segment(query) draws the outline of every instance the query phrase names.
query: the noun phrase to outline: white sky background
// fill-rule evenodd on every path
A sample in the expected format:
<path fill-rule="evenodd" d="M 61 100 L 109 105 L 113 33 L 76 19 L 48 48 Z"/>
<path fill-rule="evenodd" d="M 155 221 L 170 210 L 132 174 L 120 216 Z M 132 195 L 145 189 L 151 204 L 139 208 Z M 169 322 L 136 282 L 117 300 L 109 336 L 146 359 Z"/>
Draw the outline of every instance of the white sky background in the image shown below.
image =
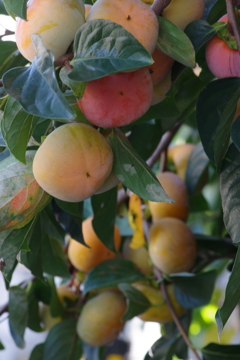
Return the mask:
<path fill-rule="evenodd" d="M 5 29 L 13 31 L 15 31 L 15 26 L 16 22 L 10 16 L 0 15 L 0 35 L 4 34 L 5 33 Z M 15 41 L 15 35 L 10 35 L 9 36 L 5 36 L 1 39 L 4 41 L 7 41 L 12 40 L 10 41 Z"/>

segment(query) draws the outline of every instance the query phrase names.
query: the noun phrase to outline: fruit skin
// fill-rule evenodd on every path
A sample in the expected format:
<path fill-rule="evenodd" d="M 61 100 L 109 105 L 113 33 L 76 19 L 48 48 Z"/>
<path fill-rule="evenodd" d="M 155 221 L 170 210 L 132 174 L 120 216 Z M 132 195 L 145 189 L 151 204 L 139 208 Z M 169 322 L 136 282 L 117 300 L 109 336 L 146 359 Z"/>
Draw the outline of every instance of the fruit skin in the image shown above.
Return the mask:
<path fill-rule="evenodd" d="M 86 243 L 90 248 L 86 247 L 75 240 L 71 238 L 68 250 L 68 255 L 69 259 L 76 269 L 81 270 L 79 271 L 87 272 L 97 265 L 106 260 L 112 259 L 116 257 L 116 254 L 110 250 L 103 244 L 94 231 L 92 224 L 92 218 L 89 218 L 83 221 L 82 226 L 83 238 Z M 118 228 L 115 224 L 114 231 L 114 242 L 116 250 L 120 248 L 121 236 Z"/>
<path fill-rule="evenodd" d="M 154 85 L 153 90 L 153 95 L 152 104 L 150 105 L 155 105 L 159 103 L 165 99 L 166 97 L 167 92 L 170 90 L 172 82 L 171 81 L 171 69 L 168 73 L 158 84 Z"/>
<path fill-rule="evenodd" d="M 174 218 L 164 218 L 159 220 L 150 227 L 149 234 L 149 255 L 154 265 L 163 272 L 167 274 L 182 272 L 186 272 L 191 270 L 195 262 L 197 254 L 196 240 L 190 228 L 181 220 Z"/>
<path fill-rule="evenodd" d="M 168 149 L 167 155 L 168 159 L 172 161 L 174 164 L 176 168 L 176 172 L 180 178 L 185 182 L 187 165 L 191 154 L 195 147 L 195 145 L 190 143 L 185 143 L 187 144 L 176 145 Z"/>
<path fill-rule="evenodd" d="M 120 182 L 119 180 L 113 171 L 112 171 L 106 180 L 101 187 L 97 190 L 95 194 L 100 194 L 105 192 L 111 189 L 119 184 Z"/>
<path fill-rule="evenodd" d="M 206 46 L 205 55 L 207 64 L 209 69 L 215 77 L 220 78 L 240 76 L 240 56 L 237 50 L 230 48 L 224 40 L 220 38 L 215 34 L 209 41 Z M 218 22 L 227 22 L 228 18 L 227 14 L 219 18 Z M 238 12 L 240 15 L 240 10 Z"/>
<path fill-rule="evenodd" d="M 157 41 L 158 37 L 159 26 L 157 17 L 153 11 L 145 4 L 138 0 L 99 0 L 92 6 L 91 11 L 87 17 L 86 21 L 97 19 L 107 19 L 119 24 L 135 36 L 140 43 L 146 48 L 148 52 L 152 54 L 156 46 Z"/>
<path fill-rule="evenodd" d="M 38 33 L 42 37 L 45 47 L 54 53 L 55 58 L 65 54 L 69 46 L 74 39 L 75 34 L 79 28 L 85 21 L 85 10 L 82 0 L 29 0 L 27 7 L 27 21 L 19 18 L 18 17 L 15 31 L 17 47 L 21 53 L 27 60 L 32 61 L 36 54 L 31 39 L 31 33 Z"/>
<path fill-rule="evenodd" d="M 152 265 L 151 267 L 149 255 L 147 250 L 145 247 L 141 247 L 136 249 L 131 248 L 130 245 L 131 239 L 127 239 L 124 243 L 123 248 L 123 257 L 126 259 L 130 260 L 136 264 L 140 271 L 146 275 L 147 275 L 151 274 L 152 270 Z"/>
<path fill-rule="evenodd" d="M 187 219 L 189 211 L 188 195 L 186 186 L 182 179 L 176 174 L 171 172 L 164 172 L 157 175 L 158 179 L 165 191 L 172 199 L 176 201 L 175 203 L 159 202 L 148 202 L 150 211 L 152 215 L 152 221 L 155 222 L 160 219 L 166 217 L 171 217 L 178 218 L 184 221 Z"/>
<path fill-rule="evenodd" d="M 133 286 L 144 294 L 148 299 L 152 305 L 161 305 L 157 307 L 152 307 L 148 308 L 145 312 L 139 315 L 139 318 L 145 321 L 164 323 L 168 322 L 173 321 L 171 314 L 167 305 L 164 300 L 164 298 L 160 289 L 156 289 L 151 286 L 139 283 L 134 283 Z M 178 317 L 184 314 L 184 308 L 179 304 L 175 297 L 173 285 L 167 285 L 167 291 L 168 295 Z"/>
<path fill-rule="evenodd" d="M 92 7 L 92 5 L 88 4 L 84 4 L 85 10 L 85 20 L 87 18 L 88 14 L 90 11 Z"/>
<path fill-rule="evenodd" d="M 153 84 L 154 85 L 158 84 L 163 78 L 165 78 L 172 66 L 174 62 L 174 60 L 159 49 L 156 47 L 152 55 L 152 57 L 154 61 L 154 63 L 146 67 L 149 69 L 152 78 Z"/>
<path fill-rule="evenodd" d="M 79 336 L 84 342 L 92 346 L 102 346 L 107 344 L 111 342 L 117 338 L 119 334 L 122 330 L 124 326 L 124 322 L 120 321 L 126 309 L 126 302 L 124 298 L 119 294 L 115 292 L 107 291 L 101 293 L 87 302 L 84 306 L 78 320 L 76 329 Z"/>
<path fill-rule="evenodd" d="M 184 30 L 187 25 L 191 22 L 202 18 L 204 14 L 204 10 L 205 6 L 204 0 L 172 0 L 169 5 L 165 8 L 162 14 L 162 16 L 172 22 L 183 30 Z"/>
<path fill-rule="evenodd" d="M 149 72 L 147 68 L 142 68 L 136 71 L 124 73 L 118 73 L 88 82 L 85 89 L 83 97 L 77 101 L 81 110 L 87 119 L 94 125 L 106 128 L 113 127 L 119 127 L 130 124 L 143 115 L 149 108 L 151 104 L 153 95 L 153 89 L 152 80 Z"/>
<path fill-rule="evenodd" d="M 47 137 L 39 148 L 35 156 L 33 163 L 33 173 L 38 183 L 45 191 L 61 200 L 72 202 L 79 202 L 93 195 L 102 185 L 108 177 L 112 169 L 113 163 L 113 152 L 108 142 L 99 132 L 89 125 L 78 123 L 72 123 L 61 126 L 56 129 Z"/>

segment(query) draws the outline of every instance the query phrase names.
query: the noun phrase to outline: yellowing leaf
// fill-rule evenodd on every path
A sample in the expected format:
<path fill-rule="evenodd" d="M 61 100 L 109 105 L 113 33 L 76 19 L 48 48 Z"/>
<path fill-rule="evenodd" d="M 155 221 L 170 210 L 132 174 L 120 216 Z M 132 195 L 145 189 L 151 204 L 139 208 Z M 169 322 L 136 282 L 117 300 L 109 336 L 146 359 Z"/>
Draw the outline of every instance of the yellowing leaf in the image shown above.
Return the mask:
<path fill-rule="evenodd" d="M 144 246 L 145 242 L 144 232 L 143 227 L 143 219 L 141 207 L 141 201 L 140 197 L 135 194 L 134 194 L 130 197 L 129 204 L 129 214 L 128 212 L 129 223 L 131 227 L 134 232 L 130 245 L 131 248 L 136 249 L 141 247 Z"/>

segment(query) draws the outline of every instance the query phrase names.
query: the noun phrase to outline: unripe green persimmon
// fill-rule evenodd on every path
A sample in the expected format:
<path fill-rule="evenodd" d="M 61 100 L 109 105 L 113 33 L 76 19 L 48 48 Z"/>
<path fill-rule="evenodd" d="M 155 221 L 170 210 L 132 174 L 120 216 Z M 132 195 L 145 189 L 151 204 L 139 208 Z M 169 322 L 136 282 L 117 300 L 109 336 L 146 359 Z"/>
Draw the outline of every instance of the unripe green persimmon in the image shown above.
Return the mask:
<path fill-rule="evenodd" d="M 27 5 L 27 21 L 19 18 L 17 20 L 16 30 L 15 35 L 18 48 L 21 53 L 27 60 L 32 61 L 36 54 L 31 39 L 31 34 L 34 33 L 41 35 L 45 47 L 53 52 L 55 58 L 65 54 L 68 48 L 74 39 L 75 34 L 79 28 L 85 21 L 85 12 L 83 0 L 30 0 Z"/>
<path fill-rule="evenodd" d="M 187 219 L 189 210 L 188 195 L 186 186 L 182 179 L 176 174 L 171 172 L 164 172 L 157 175 L 158 179 L 165 191 L 176 203 L 158 202 L 153 202 L 149 201 L 149 207 L 152 217 L 153 222 L 155 222 L 159 219 L 166 217 L 171 217 L 178 218 L 184 221 Z"/>
<path fill-rule="evenodd" d="M 173 319 L 172 316 L 160 289 L 156 289 L 151 286 L 139 283 L 134 283 L 133 285 L 136 289 L 140 291 L 147 297 L 151 304 L 156 306 L 148 308 L 145 312 L 139 315 L 139 318 L 145 321 L 157 322 L 162 323 L 166 323 L 174 320 Z M 184 308 L 178 302 L 174 294 L 174 290 L 173 285 L 167 285 L 167 292 L 171 302 L 178 317 L 184 314 Z"/>
<path fill-rule="evenodd" d="M 152 261 L 155 266 L 162 271 L 167 274 L 190 271 L 195 263 L 197 252 L 196 240 L 190 228 L 182 221 L 176 218 L 164 218 L 154 223 L 150 228 L 149 233 L 149 254 Z"/>
<path fill-rule="evenodd" d="M 93 298 L 88 301 L 84 306 L 78 320 L 77 325 L 77 332 L 80 338 L 87 344 L 94 346 L 102 346 L 107 344 L 111 342 L 116 339 L 124 327 L 124 323 L 121 319 L 127 308 L 126 302 L 122 295 L 115 292 L 107 291 L 99 294 Z"/>
<path fill-rule="evenodd" d="M 109 143 L 99 132 L 92 127 L 88 125 L 80 123 L 71 123 L 59 127 L 50 134 L 39 148 L 35 156 L 33 163 L 33 173 L 40 186 L 47 192 L 58 199 L 71 202 L 77 202 L 82 201 L 93 195 L 103 184 L 108 177 L 112 169 L 113 161 L 113 153 Z"/>

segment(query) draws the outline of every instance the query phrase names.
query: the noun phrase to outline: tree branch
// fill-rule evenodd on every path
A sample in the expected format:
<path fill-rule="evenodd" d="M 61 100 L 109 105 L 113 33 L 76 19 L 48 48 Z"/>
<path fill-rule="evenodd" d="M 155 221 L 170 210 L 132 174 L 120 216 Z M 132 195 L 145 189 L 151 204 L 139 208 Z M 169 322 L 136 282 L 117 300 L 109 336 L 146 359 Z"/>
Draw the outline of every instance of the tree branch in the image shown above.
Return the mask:
<path fill-rule="evenodd" d="M 160 16 L 165 8 L 170 4 L 171 0 L 154 0 L 154 2 L 152 6 L 151 7 L 151 8 L 157 16 Z"/>
<path fill-rule="evenodd" d="M 237 17 L 235 10 L 234 3 L 233 5 L 233 0 L 226 0 L 226 4 L 228 17 L 228 28 L 231 33 L 235 36 L 237 44 L 239 55 L 240 53 L 240 32 Z"/>
<path fill-rule="evenodd" d="M 162 293 L 164 299 L 168 307 L 174 321 L 186 344 L 190 348 L 194 355 L 197 360 L 202 360 L 198 354 L 196 350 L 192 345 L 189 339 L 187 334 L 184 329 L 174 309 L 167 292 L 165 282 L 161 280 L 163 279 L 161 271 L 155 267 L 154 268 L 154 273 L 156 278 L 159 283 L 160 281 L 160 286 Z"/>

